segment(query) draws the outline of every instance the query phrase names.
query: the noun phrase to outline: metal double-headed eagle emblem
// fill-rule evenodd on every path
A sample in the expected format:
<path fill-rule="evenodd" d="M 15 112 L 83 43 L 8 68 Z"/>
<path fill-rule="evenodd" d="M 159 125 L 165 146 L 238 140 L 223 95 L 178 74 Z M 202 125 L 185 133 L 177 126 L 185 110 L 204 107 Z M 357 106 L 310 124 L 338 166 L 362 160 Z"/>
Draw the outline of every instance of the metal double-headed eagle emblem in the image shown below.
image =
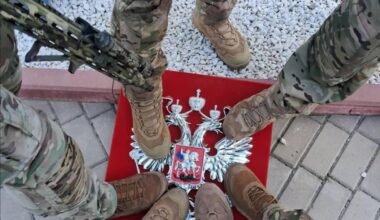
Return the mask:
<path fill-rule="evenodd" d="M 212 181 L 222 182 L 224 174 L 229 166 L 234 163 L 240 163 L 244 164 L 249 162 L 248 158 L 251 154 L 250 150 L 252 147 L 251 142 L 252 138 L 248 137 L 237 141 L 228 139 L 224 137 L 216 143 L 214 147 L 216 151 L 216 155 L 209 155 L 211 149 L 204 143 L 204 139 L 207 132 L 211 132 L 222 133 L 221 127 L 222 127 L 221 121 L 224 120 L 226 107 L 223 108 L 223 113 L 217 109 L 217 106 L 207 115 L 201 111 L 205 105 L 206 100 L 200 96 L 201 90 L 198 89 L 195 96 L 189 98 L 190 111 L 182 112 L 183 108 L 179 103 L 178 99 L 175 104 L 172 98 L 164 98 L 168 101 L 166 108 L 169 114 L 166 117 L 166 121 L 169 126 L 176 126 L 180 128 L 181 133 L 181 137 L 176 143 L 172 143 L 170 154 L 165 159 L 156 160 L 146 156 L 139 146 L 133 134 L 132 137 L 132 150 L 129 155 L 136 162 L 137 171 L 140 173 L 139 164 L 146 170 L 163 172 L 164 170 L 168 170 L 167 175 L 169 182 L 189 192 L 194 189 L 198 189 L 206 180 L 205 175 L 205 171 L 209 171 L 209 176 Z M 202 119 L 202 121 L 192 135 L 189 124 L 186 120 L 190 114 L 199 113 Z M 192 219 L 190 212 L 188 219 Z M 168 165 L 169 169 L 165 169 Z"/>

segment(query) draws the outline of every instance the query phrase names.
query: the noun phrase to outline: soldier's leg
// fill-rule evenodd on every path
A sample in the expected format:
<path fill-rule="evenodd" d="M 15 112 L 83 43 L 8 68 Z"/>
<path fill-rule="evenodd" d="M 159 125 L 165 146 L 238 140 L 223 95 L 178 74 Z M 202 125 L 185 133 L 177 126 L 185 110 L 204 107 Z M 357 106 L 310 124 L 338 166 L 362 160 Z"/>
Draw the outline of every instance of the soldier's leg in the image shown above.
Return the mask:
<path fill-rule="evenodd" d="M 167 189 L 167 179 L 162 173 L 148 172 L 114 181 L 109 184 L 99 179 L 89 170 L 85 167 L 82 155 L 79 148 L 72 138 L 66 135 L 56 123 L 48 119 L 45 114 L 25 105 L 16 97 L 0 85 L 0 134 L 1 138 L 0 143 L 0 184 L 11 193 L 17 201 L 29 211 L 35 214 L 43 216 L 57 216 L 63 219 L 84 220 L 97 220 L 128 215 L 147 209 L 153 205 Z M 151 186 L 154 181 L 154 187 Z"/>
<path fill-rule="evenodd" d="M 196 5 L 192 17 L 193 25 L 209 39 L 214 47 L 218 55 L 226 65 L 233 69 L 241 69 L 248 65 L 250 58 L 250 53 L 248 45 L 245 39 L 230 22 L 228 18 L 237 0 L 196 0 Z"/>
<path fill-rule="evenodd" d="M 21 83 L 21 73 L 17 65 L 13 66 L 9 64 L 18 64 L 17 50 L 12 28 L 4 23 L 0 23 L 1 27 L 0 43 L 1 47 L 0 86 L 0 184 L 24 206 L 29 211 L 42 216 L 54 215 L 66 219 L 104 219 L 110 217 L 129 215 L 146 209 L 153 205 L 167 189 L 167 180 L 161 173 L 149 172 L 111 182 L 111 185 L 100 180 L 89 170 L 84 166 L 83 157 L 76 143 L 68 136 L 62 130 L 56 123 L 48 119 L 43 113 L 23 104 L 19 99 L 5 88 L 9 88 L 16 92 L 18 91 Z M 151 182 L 155 182 L 155 187 L 151 187 Z"/>
<path fill-rule="evenodd" d="M 315 103 L 322 104 L 339 101 L 343 100 L 354 92 L 367 81 L 369 77 L 373 75 L 380 60 L 380 13 L 380 2 L 377 0 L 346 0 L 327 18 L 317 33 L 312 36 L 307 42 L 296 51 L 288 61 L 279 77 L 280 83 L 280 88 L 285 100 L 294 108 L 300 112 L 304 112 L 302 106 L 299 102 L 306 102 L 305 104 Z"/>
<path fill-rule="evenodd" d="M 216 24 L 224 21 L 228 19 L 233 9 L 237 2 L 237 0 L 197 0 L 196 3 L 196 9 L 195 7 L 196 12 L 201 14 L 203 19 L 206 24 Z"/>
<path fill-rule="evenodd" d="M 78 219 L 102 219 L 112 215 L 116 207 L 116 193 L 112 186 L 100 180 L 85 168 L 82 156 L 77 145 L 69 136 L 65 135 L 60 127 L 54 122 L 48 119 L 42 112 L 38 112 L 22 103 L 19 99 L 12 94 L 19 91 L 21 83 L 21 74 L 17 52 L 17 46 L 13 28 L 4 22 L 0 22 L 0 141 L 0 183 L 28 210 L 38 215 L 58 215 L 62 217 L 74 216 Z"/>
<path fill-rule="evenodd" d="M 116 208 L 116 192 L 112 186 L 98 179 L 91 171 L 86 169 L 82 155 L 76 143 L 68 136 L 62 130 L 56 123 L 48 119 L 44 113 L 36 111 L 32 108 L 23 104 L 20 100 L 0 85 L 0 132 L 1 140 L 0 144 L 1 184 L 29 211 L 41 216 L 56 215 L 63 218 L 70 217 L 74 219 L 103 219 L 112 215 Z"/>
<path fill-rule="evenodd" d="M 0 84 L 16 95 L 19 91 L 21 86 L 21 70 L 17 53 L 16 39 L 13 28 L 11 27 L 0 19 L 0 78 Z"/>
<path fill-rule="evenodd" d="M 134 86 L 126 86 L 125 91 L 132 108 L 133 125 L 135 136 L 142 150 L 149 156 L 155 159 L 165 158 L 168 154 L 170 149 L 170 134 L 164 119 L 162 108 L 162 89 L 161 76 L 167 65 L 166 58 L 161 49 L 161 43 L 165 35 L 168 23 L 168 15 L 171 5 L 171 0 L 157 0 L 153 1 L 147 0 L 116 0 L 115 3 L 112 18 L 112 24 L 114 35 L 122 42 L 124 46 L 133 49 L 140 55 L 150 61 L 155 71 L 155 76 L 148 79 L 154 86 L 153 91 L 148 92 Z"/>
<path fill-rule="evenodd" d="M 238 103 L 227 116 L 223 126 L 226 135 L 232 138 L 239 138 L 250 135 L 264 127 L 276 118 L 285 115 L 308 114 L 319 104 L 341 101 L 354 92 L 367 81 L 370 76 L 375 72 L 380 56 L 380 14 L 376 12 L 380 11 L 380 2 L 376 0 L 346 0 L 329 16 L 318 31 L 290 57 L 278 77 L 279 81 L 269 89 Z"/>

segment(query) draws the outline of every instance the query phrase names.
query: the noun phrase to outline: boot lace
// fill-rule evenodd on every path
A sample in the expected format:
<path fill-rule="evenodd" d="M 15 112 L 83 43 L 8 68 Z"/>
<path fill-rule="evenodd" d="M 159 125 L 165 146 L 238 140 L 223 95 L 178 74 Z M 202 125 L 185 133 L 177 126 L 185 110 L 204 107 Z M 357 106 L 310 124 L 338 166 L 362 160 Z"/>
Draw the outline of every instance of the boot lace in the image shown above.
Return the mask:
<path fill-rule="evenodd" d="M 141 182 L 139 181 L 137 181 L 132 183 L 119 185 L 121 192 L 123 192 L 126 194 L 125 201 L 133 201 L 144 197 L 144 188 Z"/>
<path fill-rule="evenodd" d="M 213 31 L 217 34 L 224 44 L 228 46 L 232 46 L 236 45 L 237 42 L 238 44 L 238 37 L 236 32 L 234 28 L 231 23 L 227 20 L 221 24 L 214 25 L 213 27 Z"/>
<path fill-rule="evenodd" d="M 115 213 L 117 215 L 124 212 L 128 205 L 128 204 L 136 202 L 142 198 L 144 198 L 144 186 L 139 180 L 134 182 L 128 183 L 113 184 L 114 187 L 118 195 L 118 204 Z"/>
<path fill-rule="evenodd" d="M 151 100 L 144 101 L 136 100 L 132 102 L 132 107 L 135 113 L 135 114 L 140 126 L 140 129 L 148 136 L 154 136 L 158 134 L 161 121 L 161 113 L 160 104 L 161 100 L 157 97 L 156 97 Z"/>
<path fill-rule="evenodd" d="M 271 118 L 271 114 L 269 111 L 269 107 L 266 105 L 265 100 L 258 105 L 259 106 L 251 105 L 249 106 L 246 113 L 242 114 L 244 121 L 248 127 L 253 128 L 258 128 L 262 126 L 267 120 Z"/>
<path fill-rule="evenodd" d="M 252 186 L 248 191 L 248 197 L 251 203 L 250 206 L 256 210 L 257 210 L 257 215 L 256 213 L 257 219 L 261 219 L 261 218 L 267 207 L 271 204 L 276 203 L 276 199 L 271 195 L 266 192 L 263 188 L 256 186 Z"/>

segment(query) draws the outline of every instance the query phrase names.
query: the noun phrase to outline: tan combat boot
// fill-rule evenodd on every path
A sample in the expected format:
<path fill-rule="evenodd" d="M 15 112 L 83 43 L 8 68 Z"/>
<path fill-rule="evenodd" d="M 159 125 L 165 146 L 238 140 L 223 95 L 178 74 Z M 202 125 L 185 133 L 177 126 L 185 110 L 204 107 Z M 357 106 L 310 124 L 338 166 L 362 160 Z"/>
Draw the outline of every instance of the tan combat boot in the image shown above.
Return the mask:
<path fill-rule="evenodd" d="M 250 51 L 246 40 L 229 21 L 228 17 L 236 1 L 228 0 L 212 0 L 214 1 L 196 0 L 196 7 L 193 12 L 192 17 L 192 21 L 194 26 L 210 40 L 217 54 L 226 65 L 233 69 L 241 69 L 247 66 L 250 60 Z M 208 2 L 214 3 L 212 5 Z"/>
<path fill-rule="evenodd" d="M 223 131 L 228 138 L 237 140 L 246 137 L 250 136 L 256 132 L 264 128 L 269 124 L 274 121 L 276 117 L 285 116 L 295 115 L 295 111 L 293 109 L 285 107 L 284 102 L 279 92 L 279 85 L 276 83 L 269 88 L 261 92 L 241 101 L 235 105 L 227 115 L 224 120 L 223 125 Z"/>
<path fill-rule="evenodd" d="M 135 1 L 127 0 L 116 0 L 114 6 L 112 17 L 112 28 L 115 36 L 126 47 L 134 49 L 139 55 L 150 61 L 154 71 L 154 76 L 146 80 L 154 86 L 153 91 L 148 92 L 134 86 L 126 86 L 125 91 L 132 108 L 134 134 L 139 145 L 146 155 L 154 159 L 160 159 L 164 158 L 169 154 L 171 143 L 169 130 L 164 120 L 162 105 L 162 89 L 161 76 L 167 65 L 166 58 L 161 49 L 161 43 L 166 32 L 168 21 L 168 15 L 171 5 L 171 0 L 150 1 L 148 0 Z"/>
<path fill-rule="evenodd" d="M 198 190 L 195 199 L 195 216 L 197 220 L 229 220 L 233 219 L 233 214 L 225 195 L 219 188 L 216 184 L 206 183 Z"/>
<path fill-rule="evenodd" d="M 233 205 L 238 211 L 249 219 L 254 220 L 310 220 L 312 219 L 301 210 L 285 211 L 281 208 L 274 196 L 267 192 L 264 186 L 252 171 L 243 164 L 234 164 L 228 168 L 224 180 L 225 189 L 231 200 Z"/>
<path fill-rule="evenodd" d="M 152 83 L 154 86 L 154 90 L 149 92 L 143 90 L 143 89 L 133 86 L 126 86 L 126 94 L 131 105 L 134 134 L 139 145 L 146 155 L 154 159 L 160 159 L 164 158 L 169 154 L 171 143 L 169 130 L 167 125 L 164 120 L 162 105 L 162 87 L 161 76 L 157 79 L 152 79 Z"/>
<path fill-rule="evenodd" d="M 156 202 L 152 208 L 149 211 L 143 218 L 143 220 L 184 220 L 188 214 L 189 206 L 188 196 L 187 196 L 186 192 L 178 188 L 176 188 L 169 191 L 164 195 L 162 196 L 160 200 Z"/>
<path fill-rule="evenodd" d="M 154 172 L 146 172 L 129 177 L 109 183 L 114 186 L 117 194 L 117 207 L 115 213 L 112 218 L 134 214 L 147 209 L 151 207 L 164 193 L 167 190 L 168 184 L 166 177 L 162 173 Z"/>

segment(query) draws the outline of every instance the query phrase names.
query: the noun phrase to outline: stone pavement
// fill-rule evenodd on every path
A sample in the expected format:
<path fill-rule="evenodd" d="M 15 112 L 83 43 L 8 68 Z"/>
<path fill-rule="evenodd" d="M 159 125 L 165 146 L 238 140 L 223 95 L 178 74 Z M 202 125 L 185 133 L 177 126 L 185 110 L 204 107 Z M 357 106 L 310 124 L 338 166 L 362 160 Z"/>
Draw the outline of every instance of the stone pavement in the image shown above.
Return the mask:
<path fill-rule="evenodd" d="M 320 116 L 300 117 L 292 119 L 282 119 L 277 121 L 274 126 L 268 182 L 268 187 L 287 208 L 302 208 L 308 211 L 315 220 L 332 220 L 336 219 L 353 220 L 380 220 L 380 116 L 367 117 L 359 116 L 346 116 L 334 115 L 332 116 Z M 46 112 L 53 119 L 60 123 L 65 130 L 76 139 L 81 147 L 87 165 L 100 176 L 104 178 L 111 142 L 115 116 L 115 106 L 108 103 L 89 103 L 38 101 L 26 100 L 29 104 Z M 38 217 L 27 213 L 1 189 L 1 220 L 57 220 L 53 217 L 47 218 Z"/>

